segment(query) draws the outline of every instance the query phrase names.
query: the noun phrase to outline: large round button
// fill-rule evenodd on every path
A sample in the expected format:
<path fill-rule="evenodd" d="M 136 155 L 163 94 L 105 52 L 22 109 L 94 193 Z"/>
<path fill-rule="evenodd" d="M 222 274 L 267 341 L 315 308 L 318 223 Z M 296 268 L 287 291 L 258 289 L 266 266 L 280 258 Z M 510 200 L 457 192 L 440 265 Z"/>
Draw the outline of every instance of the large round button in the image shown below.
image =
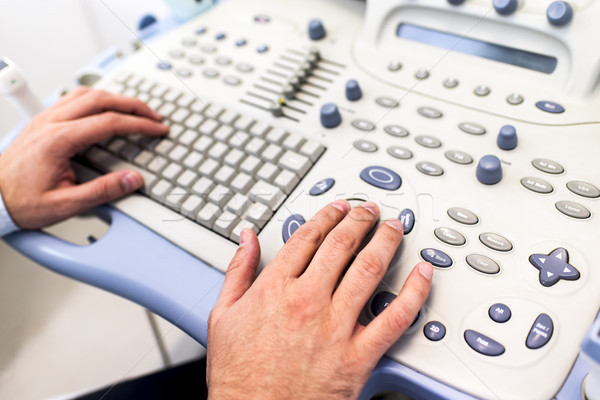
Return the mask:
<path fill-rule="evenodd" d="M 334 128 L 338 126 L 341 122 L 341 115 L 338 108 L 335 104 L 331 103 L 326 103 L 321 107 L 320 116 L 320 120 L 323 127 L 328 128 Z"/>
<path fill-rule="evenodd" d="M 346 98 L 351 101 L 354 101 L 359 100 L 362 96 L 362 91 L 360 87 L 360 86 L 356 80 L 349 80 L 346 84 L 345 95 L 346 93 Z"/>
<path fill-rule="evenodd" d="M 479 181 L 484 184 L 490 185 L 495 184 L 501 181 L 502 177 L 502 169 L 501 162 L 499 158 L 493 155 L 486 155 L 481 158 L 478 164 L 476 171 L 476 176 Z"/>
<path fill-rule="evenodd" d="M 569 3 L 564 1 L 554 1 L 548 6 L 546 14 L 548 19 L 549 23 L 555 26 L 563 26 L 567 24 L 572 20 L 573 16 L 573 10 Z"/>
<path fill-rule="evenodd" d="M 314 19 L 309 22 L 308 30 L 309 36 L 311 40 L 319 40 L 325 37 L 326 33 L 325 29 L 321 20 L 319 19 Z"/>
<path fill-rule="evenodd" d="M 493 5 L 497 13 L 501 15 L 509 15 L 515 12 L 517 8 L 518 4 L 518 0 L 493 0 Z"/>
<path fill-rule="evenodd" d="M 518 141 L 517 133 L 515 127 L 511 125 L 504 125 L 500 130 L 497 139 L 497 143 L 498 147 L 504 150 L 511 150 L 517 147 Z"/>

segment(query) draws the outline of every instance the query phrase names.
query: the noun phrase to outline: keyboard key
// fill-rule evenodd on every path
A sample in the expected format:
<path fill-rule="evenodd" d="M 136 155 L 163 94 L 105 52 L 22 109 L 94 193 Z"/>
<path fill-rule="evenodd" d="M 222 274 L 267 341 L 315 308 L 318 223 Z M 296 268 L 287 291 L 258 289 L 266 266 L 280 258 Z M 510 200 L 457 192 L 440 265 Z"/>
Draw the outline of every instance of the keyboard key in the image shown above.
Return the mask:
<path fill-rule="evenodd" d="M 180 144 L 184 146 L 189 147 L 198 139 L 199 135 L 196 131 L 189 129 L 187 129 L 179 138 L 178 140 Z"/>
<path fill-rule="evenodd" d="M 190 195 L 183 203 L 181 206 L 181 213 L 186 216 L 190 218 L 195 218 L 197 211 L 206 203 L 201 198 L 195 195 Z"/>
<path fill-rule="evenodd" d="M 162 97 L 164 101 L 172 104 L 176 102 L 176 100 L 183 94 L 177 90 L 173 89 L 169 89 L 167 92 L 162 95 Z"/>
<path fill-rule="evenodd" d="M 215 181 L 224 185 L 229 185 L 231 181 L 235 176 L 236 175 L 236 171 L 232 168 L 230 166 L 224 165 L 215 173 L 214 177 Z"/>
<path fill-rule="evenodd" d="M 225 211 L 219 216 L 215 222 L 213 227 L 214 231 L 224 236 L 229 237 L 233 229 L 239 221 L 238 217 L 231 212 Z"/>
<path fill-rule="evenodd" d="M 230 239 L 239 244 L 240 238 L 241 233 L 243 229 L 249 229 L 253 230 L 257 235 L 259 231 L 258 227 L 251 222 L 246 220 L 242 220 L 235 226 L 231 234 L 230 235 Z"/>
<path fill-rule="evenodd" d="M 310 158 L 314 163 L 319 158 L 325 149 L 323 145 L 316 141 L 312 140 L 308 140 L 301 146 L 300 153 Z"/>
<path fill-rule="evenodd" d="M 228 146 L 220 142 L 216 142 L 208 151 L 208 155 L 212 158 L 217 159 L 215 160 L 221 161 L 225 156 L 229 150 Z"/>
<path fill-rule="evenodd" d="M 234 129 L 229 126 L 225 125 L 221 125 L 213 134 L 214 139 L 218 141 L 226 143 L 228 140 L 233 134 L 235 132 Z"/>
<path fill-rule="evenodd" d="M 192 151 L 187 155 L 183 161 L 183 165 L 187 168 L 195 171 L 199 164 L 203 161 L 204 157 L 202 154 L 194 151 Z"/>
<path fill-rule="evenodd" d="M 282 148 L 278 146 L 273 144 L 269 144 L 264 150 L 261 155 L 261 158 L 271 163 L 276 163 L 283 153 L 283 149 Z"/>
<path fill-rule="evenodd" d="M 173 187 L 169 181 L 164 179 L 159 180 L 152 188 L 150 192 L 150 196 L 158 201 L 163 202 L 167 194 L 171 191 Z"/>
<path fill-rule="evenodd" d="M 211 189 L 215 186 L 212 180 L 205 177 L 201 177 L 192 187 L 192 191 L 200 196 L 206 196 L 210 193 Z"/>
<path fill-rule="evenodd" d="M 183 168 L 179 165 L 175 163 L 170 163 L 162 172 L 162 176 L 166 179 L 170 181 L 174 181 L 179 175 L 183 170 Z"/>
<path fill-rule="evenodd" d="M 174 142 L 168 139 L 164 139 L 156 145 L 154 149 L 155 152 L 163 156 L 167 156 L 171 150 L 174 146 Z"/>
<path fill-rule="evenodd" d="M 225 110 L 224 112 L 220 114 L 218 119 L 224 124 L 229 125 L 233 125 L 234 121 L 238 118 L 239 114 L 238 113 L 231 110 Z"/>
<path fill-rule="evenodd" d="M 299 182 L 298 176 L 292 172 L 288 170 L 282 170 L 277 176 L 274 181 L 274 185 L 278 186 L 285 194 L 289 194 L 293 189 Z"/>
<path fill-rule="evenodd" d="M 191 188 L 192 184 L 195 182 L 198 177 L 197 174 L 189 170 L 184 170 L 182 174 L 177 178 L 177 185 L 178 185 L 184 188 Z"/>
<path fill-rule="evenodd" d="M 184 131 L 185 129 L 182 125 L 176 124 L 172 124 L 169 129 L 169 132 L 167 136 L 169 139 L 174 140 L 178 138 Z"/>
<path fill-rule="evenodd" d="M 245 157 L 245 154 L 241 151 L 237 149 L 232 149 L 228 153 L 223 160 L 225 164 L 229 165 L 234 168 L 237 168 L 242 162 Z"/>
<path fill-rule="evenodd" d="M 233 196 L 233 192 L 227 187 L 219 184 L 208 194 L 208 200 L 212 203 L 218 205 L 220 208 L 225 206 L 226 203 L 230 201 Z"/>
<path fill-rule="evenodd" d="M 217 104 L 210 104 L 209 106 L 205 108 L 203 112 L 205 116 L 210 118 L 217 119 L 221 113 L 225 112 L 225 108 Z"/>
<path fill-rule="evenodd" d="M 286 151 L 286 153 L 279 159 L 278 164 L 281 168 L 287 169 L 295 173 L 300 177 L 304 176 L 311 166 L 310 160 L 305 156 L 295 153 L 291 151 Z"/>
<path fill-rule="evenodd" d="M 188 149 L 184 146 L 180 145 L 176 145 L 168 154 L 168 158 L 175 162 L 180 163 L 181 163 L 188 153 Z"/>
<path fill-rule="evenodd" d="M 246 145 L 245 150 L 250 154 L 256 155 L 260 155 L 263 150 L 266 146 L 266 142 L 262 139 L 256 137 L 251 139 L 249 143 Z"/>
<path fill-rule="evenodd" d="M 188 196 L 189 192 L 184 189 L 179 187 L 175 187 L 166 195 L 165 200 L 165 204 L 171 208 L 179 211 L 181 205 Z"/>
<path fill-rule="evenodd" d="M 207 203 L 196 215 L 196 220 L 203 225 L 209 228 L 213 227 L 214 223 L 221 213 L 221 209 L 217 206 L 211 203 Z"/>
<path fill-rule="evenodd" d="M 199 152 L 206 154 L 209 148 L 213 145 L 214 141 L 212 138 L 206 136 L 202 136 L 195 142 L 194 143 L 193 148 Z"/>
<path fill-rule="evenodd" d="M 241 170 L 249 175 L 254 176 L 262 164 L 262 162 L 256 157 L 252 155 L 248 155 L 245 159 L 240 166 Z"/>
<path fill-rule="evenodd" d="M 193 129 L 197 129 L 199 125 L 203 123 L 205 120 L 203 116 L 199 114 L 195 113 L 193 113 L 185 120 L 184 125 L 188 128 Z"/>
<path fill-rule="evenodd" d="M 270 125 L 264 122 L 260 121 L 254 123 L 248 131 L 252 136 L 260 137 L 264 137 L 267 132 L 271 129 Z M 239 119 L 236 123 L 236 126 L 239 121 Z M 245 129 L 240 129 L 243 130 Z"/>
<path fill-rule="evenodd" d="M 235 193 L 231 200 L 226 204 L 225 209 L 238 216 L 238 217 L 243 215 L 250 202 L 249 201 L 248 197 L 244 195 L 239 193 Z"/>
<path fill-rule="evenodd" d="M 277 209 L 277 208 L 284 199 L 284 195 L 282 191 L 277 187 L 271 184 L 264 181 L 259 181 L 250 189 L 249 196 L 250 200 L 254 202 L 259 202 L 265 204 L 273 210 Z"/>
<path fill-rule="evenodd" d="M 170 117 L 171 114 L 176 110 L 176 106 L 171 103 L 167 102 L 162 105 L 157 111 L 159 113 L 164 117 Z"/>
<path fill-rule="evenodd" d="M 257 172 L 256 177 L 261 180 L 269 182 L 271 181 L 276 177 L 280 170 L 276 165 L 270 163 L 266 163 L 262 165 L 262 166 Z"/>
<path fill-rule="evenodd" d="M 170 117 L 171 121 L 178 123 L 181 123 L 187 119 L 190 115 L 190 111 L 184 108 L 178 108 Z"/>
<path fill-rule="evenodd" d="M 147 165 L 153 158 L 154 154 L 146 150 L 142 150 L 133 160 L 134 163 L 138 165 L 143 167 Z"/>
<path fill-rule="evenodd" d="M 193 103 L 196 98 L 192 93 L 185 93 L 179 97 L 176 102 L 178 106 L 182 107 L 187 108 Z"/>
<path fill-rule="evenodd" d="M 270 208 L 265 205 L 261 203 L 252 203 L 248 209 L 244 218 L 256 225 L 260 230 L 265 225 L 273 214 Z"/>
<path fill-rule="evenodd" d="M 207 118 L 198 129 L 201 134 L 209 136 L 212 135 L 215 130 L 220 126 L 219 122 L 211 118 Z"/>
<path fill-rule="evenodd" d="M 280 128 L 273 128 L 267 133 L 266 138 L 266 140 L 271 143 L 278 144 L 276 145 L 281 145 L 284 141 L 288 134 L 286 131 Z"/>
<path fill-rule="evenodd" d="M 128 161 L 133 161 L 134 158 L 140 153 L 141 149 L 136 145 L 129 143 L 119 152 L 119 155 L 123 158 Z"/>
<path fill-rule="evenodd" d="M 235 177 L 231 183 L 231 188 L 236 191 L 243 194 L 247 193 L 254 184 L 254 182 L 251 176 L 247 174 L 242 172 Z"/>
<path fill-rule="evenodd" d="M 247 142 L 249 141 L 250 137 L 247 133 L 239 131 L 236 131 L 230 139 L 229 142 L 230 146 L 235 147 L 233 148 L 243 149 Z"/>
<path fill-rule="evenodd" d="M 125 139 L 118 137 L 116 137 L 111 140 L 108 145 L 107 148 L 108 151 L 114 154 L 119 154 L 120 151 L 123 150 L 128 143 Z"/>
<path fill-rule="evenodd" d="M 220 165 L 216 160 L 209 158 L 202 163 L 198 169 L 199 172 L 203 175 L 207 177 L 212 177 L 214 174 L 218 169 Z"/>
<path fill-rule="evenodd" d="M 304 140 L 303 138 L 297 135 L 290 135 L 284 140 L 283 145 L 283 147 L 289 150 L 293 151 L 297 151 L 300 147 L 303 144 Z"/>
<path fill-rule="evenodd" d="M 243 131 L 249 131 L 251 126 L 254 122 L 254 121 L 251 117 L 243 115 L 244 116 L 241 116 L 235 121 L 234 126 L 237 129 Z"/>
<path fill-rule="evenodd" d="M 204 114 L 205 110 L 209 107 L 209 103 L 207 101 L 200 99 L 196 99 L 189 107 L 189 108 L 192 112 L 200 114 Z"/>

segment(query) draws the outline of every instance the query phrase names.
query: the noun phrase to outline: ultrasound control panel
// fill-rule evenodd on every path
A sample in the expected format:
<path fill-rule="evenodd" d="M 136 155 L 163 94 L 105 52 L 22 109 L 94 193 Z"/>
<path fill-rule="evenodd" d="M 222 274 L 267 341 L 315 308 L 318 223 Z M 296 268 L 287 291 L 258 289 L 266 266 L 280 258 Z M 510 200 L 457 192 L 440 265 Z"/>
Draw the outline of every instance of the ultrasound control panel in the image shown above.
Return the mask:
<path fill-rule="evenodd" d="M 388 271 L 362 313 L 361 322 L 369 324 L 395 297 L 413 266 L 422 259 L 436 266 L 431 296 L 408 331 L 386 354 L 392 359 L 464 393 L 487 399 L 550 399 L 560 390 L 578 355 L 581 342 L 600 308 L 600 274 L 598 267 L 600 192 L 600 53 L 593 44 L 599 34 L 600 2 L 589 0 L 556 1 L 490 0 L 370 0 L 228 1 L 153 41 L 102 80 L 99 87 L 139 97 L 162 110 L 173 130 L 180 125 L 231 146 L 230 136 L 218 137 L 216 126 L 203 133 L 200 121 L 213 120 L 258 141 L 255 150 L 242 149 L 230 176 L 235 176 L 247 151 L 273 166 L 265 179 L 286 194 L 276 198 L 269 193 L 251 194 L 272 208 L 261 220 L 251 219 L 262 246 L 262 265 L 268 263 L 291 235 L 323 205 L 343 197 L 355 204 L 369 199 L 379 206 L 382 218 L 398 217 L 404 224 L 405 237 Z M 236 248 L 236 227 L 228 228 L 195 204 L 182 215 L 165 197 L 166 184 L 116 203 L 116 207 L 223 272 Z M 234 196 L 242 194 L 215 170 L 201 170 L 203 183 L 215 179 Z M 112 145 L 125 160 L 120 146 L 107 143 L 93 154 L 106 160 Z M 169 190 L 178 185 L 181 169 L 171 168 Z M 226 159 L 227 155 L 207 146 L 205 158 Z M 235 215 L 220 199 L 210 210 Z M 258 182 L 262 166 L 243 173 Z M 285 170 L 289 179 L 281 187 L 276 181 Z M 183 194 L 194 192 L 191 175 Z M 188 112 L 176 111 L 184 102 Z"/>

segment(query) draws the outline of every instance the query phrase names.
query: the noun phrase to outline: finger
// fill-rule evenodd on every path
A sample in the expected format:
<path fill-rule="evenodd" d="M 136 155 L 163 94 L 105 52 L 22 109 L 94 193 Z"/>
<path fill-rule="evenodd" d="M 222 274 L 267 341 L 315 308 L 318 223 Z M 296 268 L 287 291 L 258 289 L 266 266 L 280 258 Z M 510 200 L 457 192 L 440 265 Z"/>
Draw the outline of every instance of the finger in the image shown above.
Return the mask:
<path fill-rule="evenodd" d="M 310 280 L 310 284 L 318 285 L 322 288 L 321 292 L 328 296 L 332 294 L 341 274 L 351 260 L 355 256 L 358 249 L 365 237 L 374 226 L 379 216 L 379 210 L 373 202 L 365 202 L 352 209 L 346 217 L 328 234 L 312 260 L 302 278 Z"/>
<path fill-rule="evenodd" d="M 287 275 L 296 277 L 301 275 L 304 271 L 317 250 L 327 235 L 346 215 L 350 210 L 350 205 L 346 200 L 340 199 L 322 208 L 314 217 L 297 229 L 287 242 L 279 252 L 271 265 L 279 265 Z"/>
<path fill-rule="evenodd" d="M 80 86 L 76 88 L 65 94 L 61 97 L 55 103 L 51 108 L 57 108 L 72 101 L 81 96 L 91 91 L 92 89 L 86 86 Z"/>
<path fill-rule="evenodd" d="M 115 135 L 119 135 L 136 134 L 140 133 L 152 136 L 159 136 L 167 134 L 169 127 L 159 122 L 143 117 L 121 114 L 113 112 L 106 112 L 101 114 L 87 117 L 73 121 L 65 122 L 67 129 L 63 130 L 59 144 L 69 157 L 73 155 L 82 148 L 109 138 Z"/>
<path fill-rule="evenodd" d="M 91 90 L 78 97 L 77 101 L 73 101 L 63 104 L 59 109 L 55 110 L 55 120 L 60 120 L 67 121 L 105 112 L 106 111 L 115 111 L 121 113 L 141 116 L 156 120 L 161 120 L 160 114 L 154 111 L 144 103 L 138 99 L 98 90 Z"/>
<path fill-rule="evenodd" d="M 237 251 L 229 265 L 226 272 L 224 284 L 217 303 L 217 307 L 228 307 L 240 299 L 253 283 L 260 259 L 260 248 L 258 240 L 255 233 L 249 229 L 244 229 L 241 234 L 240 239 L 240 244 Z"/>
<path fill-rule="evenodd" d="M 64 219 L 82 212 L 99 205 L 116 200 L 142 187 L 144 183 L 142 177 L 138 172 L 123 170 L 110 173 L 83 184 L 60 188 L 48 193 L 50 207 L 60 219 Z"/>
<path fill-rule="evenodd" d="M 343 320 L 354 322 L 367 301 L 383 277 L 399 245 L 403 235 L 402 221 L 395 219 L 389 219 L 382 224 L 366 247 L 360 252 L 340 283 L 333 296 L 332 305 L 342 317 Z"/>
<path fill-rule="evenodd" d="M 378 358 L 382 356 L 400 337 L 410 326 L 429 295 L 433 273 L 433 268 L 431 264 L 426 262 L 420 262 L 412 271 L 405 282 L 401 291 L 388 307 L 364 328 L 356 338 L 356 343 L 360 351 L 371 352 Z"/>

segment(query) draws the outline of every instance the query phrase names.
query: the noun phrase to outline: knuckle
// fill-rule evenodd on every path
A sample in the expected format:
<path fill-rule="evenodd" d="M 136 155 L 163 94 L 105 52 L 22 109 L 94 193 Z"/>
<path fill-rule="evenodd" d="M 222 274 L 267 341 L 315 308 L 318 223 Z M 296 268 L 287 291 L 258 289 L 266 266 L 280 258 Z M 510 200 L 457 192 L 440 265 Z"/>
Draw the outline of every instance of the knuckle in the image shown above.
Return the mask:
<path fill-rule="evenodd" d="M 402 305 L 400 311 L 395 311 L 388 315 L 387 321 L 391 330 L 396 332 L 401 331 L 408 329 L 414 320 L 415 316 L 405 305 Z"/>
<path fill-rule="evenodd" d="M 338 230 L 334 230 L 328 235 L 326 240 L 328 245 L 333 248 L 337 250 L 346 251 L 353 251 L 358 245 L 358 241 L 356 237 L 350 232 Z"/>
<path fill-rule="evenodd" d="M 352 209 L 349 215 L 352 220 L 357 221 L 375 221 L 378 217 L 364 207 L 358 206 Z"/>
<path fill-rule="evenodd" d="M 385 268 L 384 264 L 381 261 L 375 254 L 368 252 L 361 252 L 357 258 L 358 263 L 359 267 L 359 271 L 366 279 L 370 279 L 375 278 L 380 279 L 383 275 Z"/>
<path fill-rule="evenodd" d="M 110 187 L 107 181 L 101 181 L 96 184 L 94 192 L 95 198 L 95 199 L 104 202 L 106 202 L 112 199 Z"/>
<path fill-rule="evenodd" d="M 323 239 L 323 235 L 319 229 L 315 226 L 311 224 L 305 224 L 296 231 L 292 236 L 290 240 L 294 239 L 294 242 L 298 241 L 299 242 L 306 243 L 310 245 L 319 245 Z"/>

